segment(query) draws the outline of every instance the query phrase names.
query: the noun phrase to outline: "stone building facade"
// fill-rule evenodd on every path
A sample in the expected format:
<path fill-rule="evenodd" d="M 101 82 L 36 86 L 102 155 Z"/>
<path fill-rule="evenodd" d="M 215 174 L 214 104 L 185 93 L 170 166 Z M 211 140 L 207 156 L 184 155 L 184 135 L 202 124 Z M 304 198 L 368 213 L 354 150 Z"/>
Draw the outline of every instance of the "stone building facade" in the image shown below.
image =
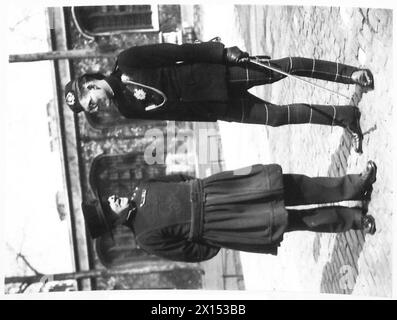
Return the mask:
<path fill-rule="evenodd" d="M 78 204 L 94 195 L 97 189 L 105 197 L 113 194 L 130 195 L 134 184 L 141 179 L 148 178 L 176 171 L 195 175 L 195 164 L 187 161 L 187 156 L 167 151 L 172 143 L 172 150 L 188 150 L 183 147 L 184 141 L 177 141 L 176 136 L 193 131 L 191 123 L 179 122 L 171 124 L 166 121 L 148 121 L 124 119 L 115 111 L 98 116 L 73 115 L 62 101 L 63 91 L 61 90 L 70 77 L 75 77 L 87 72 L 100 72 L 107 75 L 112 71 L 115 62 L 115 58 L 76 59 L 72 61 L 56 62 L 59 120 L 62 131 L 66 173 L 69 181 L 69 204 L 71 215 L 71 231 L 75 248 L 76 269 L 127 268 L 134 265 L 157 266 L 168 262 L 148 254 L 139 248 L 135 242 L 133 234 L 125 227 L 119 227 L 115 232 L 113 241 L 108 235 L 92 241 L 86 233 L 83 219 Z M 179 5 L 140 5 L 138 6 L 101 6 L 57 8 L 53 46 L 55 50 L 92 49 L 100 50 L 112 48 L 122 49 L 132 46 L 171 41 L 181 42 L 183 36 L 180 9 Z M 185 288 L 201 288 L 201 272 L 198 265 L 197 270 L 190 268 L 183 270 L 135 276 L 118 276 L 105 279 L 99 278 L 81 284 L 82 289 Z M 154 143 L 152 137 L 145 134 L 152 129 L 163 134 L 165 144 L 164 162 L 149 166 L 144 159 L 144 151 Z M 195 39 L 190 33 L 189 39 Z M 173 129 L 169 130 L 170 124 Z"/>

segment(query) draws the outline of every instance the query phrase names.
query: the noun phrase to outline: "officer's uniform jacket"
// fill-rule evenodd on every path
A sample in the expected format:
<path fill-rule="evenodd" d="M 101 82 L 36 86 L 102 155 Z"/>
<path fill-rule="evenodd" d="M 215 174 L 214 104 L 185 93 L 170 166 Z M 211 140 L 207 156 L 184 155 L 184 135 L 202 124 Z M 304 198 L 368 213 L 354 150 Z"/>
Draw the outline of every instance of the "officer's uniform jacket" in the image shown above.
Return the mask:
<path fill-rule="evenodd" d="M 257 165 L 237 171 L 228 171 L 216 174 L 204 179 L 197 179 L 182 175 L 173 175 L 153 180 L 143 181 L 137 186 L 132 197 L 137 206 L 136 212 L 129 217 L 125 224 L 132 229 L 140 247 L 150 253 L 172 260 L 195 262 L 206 260 L 211 258 L 217 254 L 221 247 L 252 252 L 276 254 L 287 224 L 287 214 L 284 204 L 281 166 L 273 165 Z"/>
<path fill-rule="evenodd" d="M 218 117 L 226 112 L 228 96 L 228 92 L 226 80 L 226 67 L 224 59 L 224 45 L 219 42 L 203 42 L 205 43 L 176 45 L 166 43 L 132 47 L 119 54 L 114 72 L 106 79 L 115 93 L 114 99 L 121 114 L 126 118 L 143 119 L 156 119 L 194 121 L 216 121 Z M 156 109 L 148 110 L 145 108 L 154 104 L 160 105 L 163 101 L 163 95 L 167 98 L 166 104 Z M 137 85 L 124 84 L 121 79 L 129 79 Z M 161 91 L 160 95 L 154 91 Z"/>

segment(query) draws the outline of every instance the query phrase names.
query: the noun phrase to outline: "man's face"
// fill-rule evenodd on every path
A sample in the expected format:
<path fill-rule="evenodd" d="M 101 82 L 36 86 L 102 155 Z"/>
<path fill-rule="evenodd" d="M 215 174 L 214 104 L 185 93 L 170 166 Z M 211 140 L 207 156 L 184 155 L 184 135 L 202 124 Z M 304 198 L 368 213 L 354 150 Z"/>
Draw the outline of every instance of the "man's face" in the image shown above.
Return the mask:
<path fill-rule="evenodd" d="M 92 80 L 94 81 L 87 82 L 80 93 L 80 97 L 79 101 L 85 112 L 92 113 L 96 113 L 99 109 L 108 108 L 110 105 L 110 100 L 105 89 L 101 86 L 101 82 L 98 80 Z"/>
<path fill-rule="evenodd" d="M 113 195 L 108 198 L 108 202 L 110 207 L 113 212 L 119 215 L 129 209 L 129 199 L 125 197 L 118 197 L 117 195 Z"/>

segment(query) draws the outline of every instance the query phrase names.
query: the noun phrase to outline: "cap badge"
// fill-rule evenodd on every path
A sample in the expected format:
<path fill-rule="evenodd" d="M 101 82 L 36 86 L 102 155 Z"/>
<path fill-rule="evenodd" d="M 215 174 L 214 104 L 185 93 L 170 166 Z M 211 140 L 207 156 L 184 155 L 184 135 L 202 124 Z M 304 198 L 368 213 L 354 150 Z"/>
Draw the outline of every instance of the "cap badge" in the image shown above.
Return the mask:
<path fill-rule="evenodd" d="M 65 99 L 67 104 L 70 106 L 73 106 L 75 103 L 75 94 L 71 91 L 69 92 L 68 92 Z"/>

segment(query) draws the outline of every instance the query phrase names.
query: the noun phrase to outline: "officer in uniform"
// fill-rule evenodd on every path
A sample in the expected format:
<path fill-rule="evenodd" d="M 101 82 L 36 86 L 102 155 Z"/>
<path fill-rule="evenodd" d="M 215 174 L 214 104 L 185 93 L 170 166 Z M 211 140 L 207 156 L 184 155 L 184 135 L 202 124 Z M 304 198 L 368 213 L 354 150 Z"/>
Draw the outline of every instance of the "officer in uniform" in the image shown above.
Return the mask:
<path fill-rule="evenodd" d="M 216 255 L 221 248 L 226 248 L 250 252 L 276 254 L 285 232 L 304 230 L 319 232 L 343 232 L 351 229 L 362 230 L 371 234 L 375 234 L 375 220 L 371 215 L 367 215 L 365 207 L 325 206 L 301 210 L 287 209 L 286 206 L 332 203 L 345 200 L 358 200 L 369 201 L 376 176 L 376 164 L 370 160 L 361 174 L 350 174 L 339 178 L 321 177 L 310 177 L 294 174 L 283 174 L 280 166 L 276 164 L 264 165 L 256 165 L 238 170 L 222 172 L 203 179 L 199 179 L 179 174 L 143 181 L 135 188 L 134 193 L 130 198 L 113 195 L 89 202 L 84 202 L 82 208 L 91 237 L 96 238 L 112 230 L 115 226 L 123 224 L 132 230 L 140 247 L 150 253 L 171 260 L 195 262 L 209 259 Z"/>
<path fill-rule="evenodd" d="M 114 105 L 124 117 L 136 119 L 153 119 L 184 121 L 214 121 L 221 120 L 275 126 L 309 123 L 324 125 L 337 125 L 345 128 L 352 134 L 354 147 L 357 152 L 362 152 L 362 132 L 360 126 L 360 112 L 357 107 L 348 105 L 339 106 L 298 103 L 283 105 L 276 105 L 258 98 L 247 91 L 251 87 L 275 82 L 284 78 L 282 74 L 261 68 L 249 63 L 248 53 L 241 51 L 237 46 L 226 48 L 221 42 L 211 41 L 202 43 L 177 45 L 166 43 L 132 47 L 120 53 L 113 71 L 109 77 L 99 74 L 86 74 L 68 83 L 65 88 L 66 103 L 75 112 L 99 112 Z M 319 79 L 347 84 L 358 84 L 366 90 L 374 89 L 374 79 L 370 70 L 357 68 L 349 65 L 321 60 L 296 57 L 288 57 L 280 59 L 270 59 L 264 60 L 268 65 L 293 75 Z"/>

